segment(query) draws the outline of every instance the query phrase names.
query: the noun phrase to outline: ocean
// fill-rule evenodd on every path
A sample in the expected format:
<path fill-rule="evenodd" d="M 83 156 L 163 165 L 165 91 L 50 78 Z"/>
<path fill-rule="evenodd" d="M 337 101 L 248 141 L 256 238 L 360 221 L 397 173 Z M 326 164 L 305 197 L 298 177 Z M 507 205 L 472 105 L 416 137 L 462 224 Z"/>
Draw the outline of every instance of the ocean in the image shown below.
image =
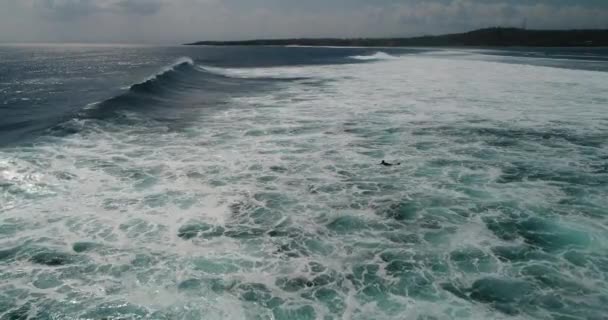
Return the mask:
<path fill-rule="evenodd" d="M 589 319 L 605 319 L 608 315 L 608 48 L 527 48 L 493 49 L 249 47 L 169 47 L 90 45 L 2 45 L 0 51 L 0 319 Z M 380 166 L 382 160 L 396 165 Z"/>

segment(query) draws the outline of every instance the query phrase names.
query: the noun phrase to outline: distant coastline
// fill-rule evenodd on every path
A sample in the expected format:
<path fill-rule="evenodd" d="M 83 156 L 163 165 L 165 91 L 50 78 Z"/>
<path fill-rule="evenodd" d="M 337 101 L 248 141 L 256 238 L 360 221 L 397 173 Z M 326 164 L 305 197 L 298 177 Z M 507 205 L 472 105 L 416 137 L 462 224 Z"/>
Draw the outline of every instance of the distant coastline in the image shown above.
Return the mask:
<path fill-rule="evenodd" d="M 187 45 L 234 46 L 325 46 L 348 47 L 409 47 L 413 46 L 442 47 L 472 46 L 477 47 L 489 46 L 494 47 L 511 47 L 515 46 L 530 47 L 603 47 L 608 46 L 608 29 L 576 30 L 532 30 L 513 28 L 487 28 L 464 33 L 406 38 L 353 38 L 349 39 L 329 38 L 272 39 L 260 40 L 230 41 L 202 41 L 186 44 Z"/>

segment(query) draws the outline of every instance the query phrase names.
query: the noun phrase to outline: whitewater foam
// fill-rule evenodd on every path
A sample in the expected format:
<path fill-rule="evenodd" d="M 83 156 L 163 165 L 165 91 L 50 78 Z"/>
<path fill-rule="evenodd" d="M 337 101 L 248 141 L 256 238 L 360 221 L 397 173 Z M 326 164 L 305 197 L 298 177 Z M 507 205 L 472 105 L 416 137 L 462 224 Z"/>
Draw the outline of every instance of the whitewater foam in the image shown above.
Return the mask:
<path fill-rule="evenodd" d="M 397 57 L 386 53 L 380 51 L 370 55 L 361 55 L 353 56 L 349 57 L 352 59 L 359 60 L 387 60 L 396 59 Z"/>
<path fill-rule="evenodd" d="M 192 121 L 178 131 L 162 121 L 105 122 L 80 120 L 77 124 L 88 128 L 43 144 L 0 150 L 2 179 L 17 191 L 32 183 L 55 193 L 46 195 L 2 191 L 0 202 L 13 204 L 3 211 L 0 243 L 6 248 L 18 248 L 3 255 L 0 271 L 8 280 L 2 284 L 38 304 L 37 294 L 51 292 L 49 312 L 85 318 L 122 316 L 126 318 L 243 319 L 261 317 L 283 319 L 300 318 L 393 319 L 399 317 L 495 319 L 602 314 L 602 305 L 589 299 L 595 310 L 577 302 L 579 291 L 602 297 L 606 286 L 599 268 L 606 243 L 605 227 L 592 227 L 602 219 L 580 217 L 585 209 L 606 207 L 602 175 L 595 185 L 588 173 L 601 168 L 604 143 L 588 144 L 605 134 L 605 124 L 600 118 L 607 74 L 479 61 L 454 61 L 448 57 L 406 56 L 358 64 L 238 69 L 202 68 L 235 78 L 307 78 L 319 81 L 283 81 L 271 90 L 229 97 L 221 107 L 188 114 Z M 400 159 L 400 168 L 379 167 L 381 159 Z M 551 310 L 548 301 L 556 295 L 566 307 Z M 186 95 L 187 103 L 198 106 L 198 96 Z M 2 295 L 16 311 L 19 305 Z M 567 91 L 555 90 L 574 81 Z M 526 301 L 508 294 L 517 291 Z"/>

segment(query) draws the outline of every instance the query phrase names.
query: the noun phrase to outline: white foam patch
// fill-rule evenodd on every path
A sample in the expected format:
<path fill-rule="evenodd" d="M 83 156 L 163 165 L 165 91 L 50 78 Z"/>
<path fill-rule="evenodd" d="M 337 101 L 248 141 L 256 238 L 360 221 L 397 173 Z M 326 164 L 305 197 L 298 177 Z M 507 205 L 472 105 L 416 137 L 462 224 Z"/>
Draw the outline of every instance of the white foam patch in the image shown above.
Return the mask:
<path fill-rule="evenodd" d="M 89 103 L 82 109 L 87 110 L 91 110 L 97 108 L 97 106 L 102 102 L 97 101 L 95 102 Z M 129 89 L 127 88 L 120 88 L 123 89 Z"/>
<path fill-rule="evenodd" d="M 353 56 L 349 57 L 352 59 L 359 60 L 387 60 L 396 59 L 398 58 L 394 56 L 384 52 L 380 51 L 370 55 L 361 55 Z"/>
<path fill-rule="evenodd" d="M 281 79 L 292 78 L 300 76 L 303 74 L 307 74 L 309 69 L 308 67 L 282 67 L 260 68 L 225 68 L 206 66 L 198 66 L 201 70 L 225 76 L 237 78 L 262 78 L 260 77 L 268 78 Z"/>

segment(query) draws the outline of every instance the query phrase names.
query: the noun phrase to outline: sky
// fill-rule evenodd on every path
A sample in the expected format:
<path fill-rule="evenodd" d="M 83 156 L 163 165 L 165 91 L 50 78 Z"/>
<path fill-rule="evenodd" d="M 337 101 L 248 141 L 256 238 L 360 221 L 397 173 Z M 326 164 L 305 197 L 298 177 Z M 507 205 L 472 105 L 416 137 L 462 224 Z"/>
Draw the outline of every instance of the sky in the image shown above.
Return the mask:
<path fill-rule="evenodd" d="M 603 28 L 608 29 L 608 0 L 0 0 L 0 42 L 72 42 L 176 44 L 200 40 L 233 40 L 263 38 L 308 37 L 392 37 L 461 32 L 491 26 L 522 26 L 526 20 L 528 28 L 542 29 Z"/>

